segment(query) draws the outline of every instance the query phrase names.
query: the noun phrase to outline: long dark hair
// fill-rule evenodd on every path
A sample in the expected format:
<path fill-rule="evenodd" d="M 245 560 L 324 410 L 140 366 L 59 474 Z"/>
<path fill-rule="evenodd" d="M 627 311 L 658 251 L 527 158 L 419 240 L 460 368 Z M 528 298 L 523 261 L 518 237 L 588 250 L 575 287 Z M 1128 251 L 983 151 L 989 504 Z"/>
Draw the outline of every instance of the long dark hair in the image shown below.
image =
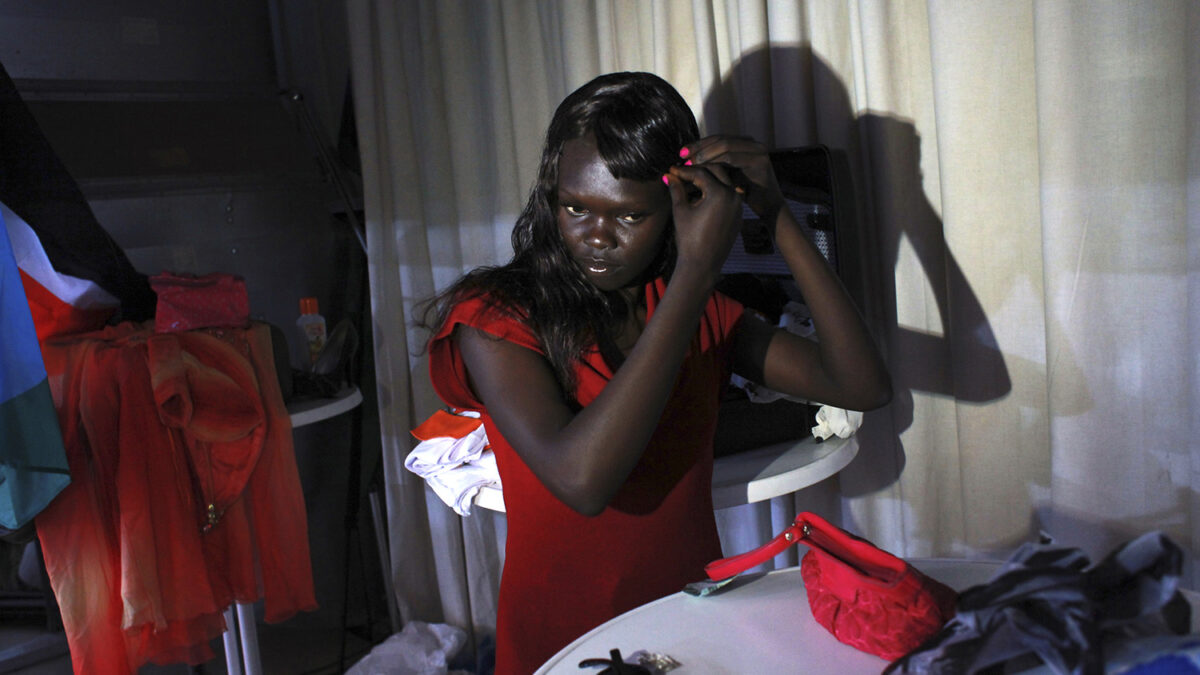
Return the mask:
<path fill-rule="evenodd" d="M 598 76 L 569 95 L 559 104 L 548 128 L 536 183 L 512 231 L 513 258 L 503 266 L 476 268 L 446 290 L 422 304 L 420 325 L 435 330 L 441 327 L 454 304 L 476 296 L 485 297 L 490 305 L 523 320 L 537 335 L 567 398 L 572 398 L 576 384 L 573 367 L 586 348 L 595 343 L 612 343 L 614 330 L 631 310 L 617 292 L 602 292 L 590 283 L 573 262 L 559 234 L 556 217 L 559 158 L 565 142 L 591 135 L 608 169 L 616 179 L 658 180 L 678 158 L 678 150 L 700 136 L 695 117 L 679 93 L 663 79 L 650 73 L 622 72 Z M 662 249 L 651 267 L 651 276 L 669 276 L 676 256 L 673 224 L 664 232 Z"/>

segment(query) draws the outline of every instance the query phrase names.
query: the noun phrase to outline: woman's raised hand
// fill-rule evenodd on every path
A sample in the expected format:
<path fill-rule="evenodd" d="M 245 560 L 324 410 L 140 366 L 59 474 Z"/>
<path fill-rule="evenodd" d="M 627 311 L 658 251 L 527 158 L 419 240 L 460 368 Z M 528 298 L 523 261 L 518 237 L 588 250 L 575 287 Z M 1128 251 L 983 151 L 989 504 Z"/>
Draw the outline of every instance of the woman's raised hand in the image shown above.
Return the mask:
<path fill-rule="evenodd" d="M 775 216 L 784 202 L 766 147 L 752 138 L 714 135 L 701 139 L 683 148 L 680 154 L 694 166 L 702 166 L 711 170 L 714 175 L 744 195 L 746 203 L 764 222 L 773 225 Z"/>
<path fill-rule="evenodd" d="M 714 283 L 740 229 L 742 218 L 742 196 L 727 178 L 715 175 L 722 167 L 672 166 L 667 176 L 671 196 L 677 248 L 677 269 L 692 264 L 709 276 Z"/>

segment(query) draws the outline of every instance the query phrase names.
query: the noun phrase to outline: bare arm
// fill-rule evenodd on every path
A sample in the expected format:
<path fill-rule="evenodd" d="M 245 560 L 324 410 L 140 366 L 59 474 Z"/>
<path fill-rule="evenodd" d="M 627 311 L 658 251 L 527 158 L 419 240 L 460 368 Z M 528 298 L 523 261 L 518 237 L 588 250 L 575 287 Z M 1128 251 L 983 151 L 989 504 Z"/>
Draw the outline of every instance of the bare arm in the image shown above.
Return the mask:
<path fill-rule="evenodd" d="M 540 355 L 516 345 L 494 339 L 472 328 L 459 328 L 454 335 L 461 350 L 475 395 L 484 403 L 502 434 L 543 484 L 568 506 L 589 516 L 601 512 L 640 459 L 658 423 L 705 306 L 719 275 L 720 267 L 734 239 L 742 201 L 733 190 L 706 171 L 694 171 L 686 179 L 700 190 L 700 197 L 690 201 L 678 176 L 669 182 L 679 251 L 674 273 L 661 300 L 624 362 L 597 398 L 577 413 L 568 408 L 548 363 Z"/>
<path fill-rule="evenodd" d="M 820 342 L 814 343 L 749 316 L 740 324 L 735 347 L 735 372 L 776 391 L 848 409 L 867 410 L 885 405 L 891 398 L 891 379 L 858 311 L 842 285 L 786 207 L 765 148 L 750 138 L 708 137 L 689 146 L 689 155 L 695 166 L 720 165 L 722 169 L 713 172 L 745 193 L 747 203 L 771 228 L 774 239 L 811 312 Z M 682 172 L 693 167 L 672 169 Z"/>

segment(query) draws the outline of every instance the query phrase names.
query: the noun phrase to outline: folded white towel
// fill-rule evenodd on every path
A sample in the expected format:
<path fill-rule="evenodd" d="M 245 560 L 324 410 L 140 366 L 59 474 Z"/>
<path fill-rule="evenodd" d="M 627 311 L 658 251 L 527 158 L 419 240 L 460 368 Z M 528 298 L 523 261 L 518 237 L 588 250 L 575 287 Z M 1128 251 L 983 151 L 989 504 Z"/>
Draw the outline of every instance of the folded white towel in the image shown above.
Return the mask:
<path fill-rule="evenodd" d="M 480 491 L 485 487 L 501 488 L 500 478 L 493 453 L 489 450 L 477 459 L 448 470 L 426 477 L 426 481 L 441 500 L 462 516 L 469 516 L 474 500 Z"/>
<path fill-rule="evenodd" d="M 487 448 L 487 437 L 481 422 L 476 429 L 462 438 L 446 437 L 436 437 L 421 442 L 414 447 L 405 460 L 405 468 L 425 478 L 451 469 L 479 458 Z"/>
<path fill-rule="evenodd" d="M 405 468 L 425 479 L 441 500 L 462 516 L 469 515 L 473 501 L 481 489 L 486 486 L 501 487 L 500 478 L 494 455 L 490 449 L 484 426 L 481 421 L 477 427 L 460 438 L 449 436 L 434 436 L 422 441 L 415 446 L 405 460 Z M 455 415 L 478 418 L 479 412 L 461 411 Z"/>

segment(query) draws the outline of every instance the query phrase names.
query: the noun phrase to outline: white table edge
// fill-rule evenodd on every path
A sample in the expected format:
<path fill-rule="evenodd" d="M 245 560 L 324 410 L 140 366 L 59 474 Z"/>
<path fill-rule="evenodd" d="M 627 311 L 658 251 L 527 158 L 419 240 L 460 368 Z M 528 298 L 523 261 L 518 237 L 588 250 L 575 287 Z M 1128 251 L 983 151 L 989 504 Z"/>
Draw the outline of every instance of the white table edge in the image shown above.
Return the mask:
<path fill-rule="evenodd" d="M 633 609 L 587 632 L 563 648 L 535 671 L 534 675 L 544 675 L 564 662 L 576 649 L 607 629 L 614 621 L 624 620 L 633 615 L 652 610 L 657 605 L 678 600 L 682 593 L 680 592 L 657 599 Z M 992 560 L 976 560 L 945 558 L 915 558 L 908 561 L 921 572 L 929 573 L 941 566 L 964 566 L 975 567 L 982 572 L 992 573 L 1000 568 L 1003 562 Z M 800 573 L 799 565 L 775 570 L 767 573 L 773 575 L 787 575 Z"/>
<path fill-rule="evenodd" d="M 301 427 L 331 418 L 353 409 L 363 402 L 363 395 L 358 387 L 351 386 L 339 392 L 333 397 L 302 400 L 291 403 L 287 406 L 291 423 L 293 428 Z"/>
<path fill-rule="evenodd" d="M 713 492 L 714 509 L 722 509 L 745 504 L 761 502 L 805 488 L 839 472 L 857 456 L 859 445 L 856 437 L 842 438 L 835 436 L 823 441 L 810 436 L 796 441 L 786 442 L 718 458 L 714 461 Z M 749 480 L 736 478 L 740 466 L 759 464 L 763 458 L 770 458 L 770 463 L 754 472 Z M 817 460 L 790 467 L 799 456 L 810 453 L 821 453 Z M 785 470 L 779 471 L 772 470 L 782 465 Z"/>
<path fill-rule="evenodd" d="M 971 586 L 988 583 L 1003 567 L 1006 561 L 995 559 L 972 559 L 937 557 L 918 558 L 906 559 L 914 568 L 949 585 L 960 592 Z M 604 632 L 616 622 L 646 611 L 651 611 L 660 604 L 679 600 L 684 594 L 680 591 L 637 607 L 589 631 L 564 647 L 540 667 L 533 675 L 545 675 L 562 665 L 577 649 Z M 1180 591 L 1191 607 L 1191 634 L 1200 635 L 1200 593 L 1181 587 Z M 801 571 L 799 565 L 771 571 L 768 575 L 798 575 Z"/>

